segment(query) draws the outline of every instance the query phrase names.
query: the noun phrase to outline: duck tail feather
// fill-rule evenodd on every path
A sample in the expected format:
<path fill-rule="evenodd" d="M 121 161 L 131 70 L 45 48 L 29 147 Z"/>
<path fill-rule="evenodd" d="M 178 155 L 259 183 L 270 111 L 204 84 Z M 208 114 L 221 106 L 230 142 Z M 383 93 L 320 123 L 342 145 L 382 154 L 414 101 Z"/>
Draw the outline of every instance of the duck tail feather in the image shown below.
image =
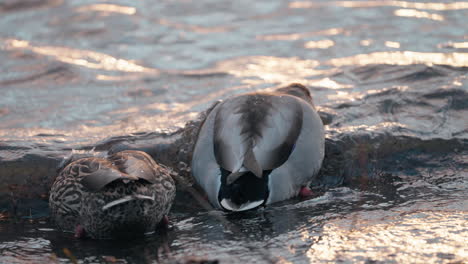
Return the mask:
<path fill-rule="evenodd" d="M 250 147 L 245 154 L 243 163 L 244 167 L 253 173 L 256 177 L 261 178 L 262 178 L 263 172 L 263 170 L 261 166 L 256 159 L 254 153 L 252 149 L 252 147 Z"/>

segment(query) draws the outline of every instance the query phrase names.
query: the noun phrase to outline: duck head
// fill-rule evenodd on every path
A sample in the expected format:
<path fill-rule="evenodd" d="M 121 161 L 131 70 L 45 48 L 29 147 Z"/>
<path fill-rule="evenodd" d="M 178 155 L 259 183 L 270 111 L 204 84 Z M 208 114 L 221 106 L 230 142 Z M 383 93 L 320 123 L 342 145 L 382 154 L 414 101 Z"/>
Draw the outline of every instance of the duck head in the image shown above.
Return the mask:
<path fill-rule="evenodd" d="M 308 88 L 303 85 L 299 83 L 293 83 L 289 85 L 278 89 L 274 92 L 281 93 L 282 93 L 290 95 L 295 96 L 302 99 L 307 102 L 312 103 L 312 97 L 310 92 Z"/>
<path fill-rule="evenodd" d="M 233 173 L 221 168 L 221 184 L 218 196 L 219 203 L 224 210 L 229 211 L 243 211 L 252 209 L 264 205 L 268 198 L 269 193 L 268 184 L 268 175 L 270 171 L 268 171 L 260 177 L 249 171 Z"/>

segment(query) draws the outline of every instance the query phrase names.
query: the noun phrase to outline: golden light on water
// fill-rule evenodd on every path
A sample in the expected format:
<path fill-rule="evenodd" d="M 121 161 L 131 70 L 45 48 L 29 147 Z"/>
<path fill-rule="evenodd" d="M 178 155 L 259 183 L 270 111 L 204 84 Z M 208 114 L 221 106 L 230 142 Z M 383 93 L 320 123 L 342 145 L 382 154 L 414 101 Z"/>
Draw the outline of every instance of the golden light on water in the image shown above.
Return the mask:
<path fill-rule="evenodd" d="M 350 92 L 344 91 L 337 91 L 335 94 L 327 95 L 327 98 L 333 100 L 345 100 L 354 101 L 355 99 Z"/>
<path fill-rule="evenodd" d="M 307 84 L 311 86 L 315 86 L 324 87 L 332 89 L 339 89 L 352 88 L 353 86 L 354 85 L 346 84 L 338 83 L 338 82 L 327 77 L 316 81 L 309 81 Z"/>
<path fill-rule="evenodd" d="M 397 51 L 393 52 L 377 52 L 366 54 L 359 54 L 354 56 L 332 59 L 324 63 L 329 64 L 339 67 L 344 66 L 358 65 L 363 66 L 363 65 L 380 64 L 404 65 L 417 64 L 421 64 L 434 65 L 432 64 L 447 65 L 457 67 L 468 67 L 468 53 L 430 53 L 406 51 Z"/>
<path fill-rule="evenodd" d="M 267 82 L 272 83 L 279 83 L 284 84 L 294 82 L 308 82 L 307 77 L 325 73 L 325 71 L 315 69 L 319 64 L 319 62 L 314 60 L 305 60 L 295 57 L 286 58 L 267 56 L 251 56 L 249 57 L 241 57 L 228 61 L 220 62 L 217 66 L 215 71 L 226 72 L 238 77 L 248 77 L 242 82 L 252 84 L 259 84 Z"/>
<path fill-rule="evenodd" d="M 365 39 L 367 40 L 361 40 L 360 43 L 362 46 L 370 46 L 373 42 L 373 40 L 369 39 Z"/>
<path fill-rule="evenodd" d="M 383 131 L 381 130 L 387 131 L 392 129 L 393 128 L 404 128 L 408 126 L 404 124 L 399 122 L 383 121 L 380 117 L 374 118 L 376 117 L 369 117 L 367 121 L 371 122 L 371 118 L 373 119 L 372 122 L 377 124 L 373 125 L 350 125 L 337 128 L 333 128 L 334 131 L 341 133 L 349 133 L 366 131 L 370 132 L 377 131 Z M 343 101 L 353 101 L 357 98 L 353 97 L 352 96 L 351 100 L 345 96 L 344 96 L 340 99 L 343 99 Z M 343 94 L 346 95 L 350 93 L 348 93 Z M 336 98 L 339 99 L 341 98 Z"/>
<path fill-rule="evenodd" d="M 151 68 L 147 68 L 134 63 L 128 60 L 118 58 L 102 53 L 86 50 L 74 49 L 65 47 L 51 46 L 36 46 L 32 45 L 27 41 L 12 39 L 8 39 L 3 42 L 2 48 L 9 50 L 19 49 L 28 50 L 37 54 L 53 57 L 59 61 L 85 67 L 92 69 L 98 69 L 110 71 L 132 72 L 133 73 L 139 72 L 152 73 L 158 73 L 158 70 Z"/>
<path fill-rule="evenodd" d="M 334 41 L 326 39 L 326 40 L 313 41 L 309 41 L 304 44 L 305 48 L 314 49 L 326 49 L 331 47 L 335 45 Z"/>
<path fill-rule="evenodd" d="M 385 46 L 392 48 L 400 48 L 400 43 L 391 41 L 386 41 L 385 44 Z"/>
<path fill-rule="evenodd" d="M 387 1 L 332 1 L 324 3 L 318 3 L 310 1 L 297 1 L 289 3 L 289 8 L 311 8 L 318 7 L 331 4 L 344 7 L 355 8 L 367 8 L 372 7 L 391 6 L 403 8 L 410 8 L 432 10 L 440 11 L 451 10 L 455 10 L 468 9 L 468 2 L 454 2 L 444 3 L 430 2 L 426 3 L 420 2 L 394 1 Z"/>
<path fill-rule="evenodd" d="M 118 75 L 119 76 L 111 75 L 107 75 L 100 74 L 96 75 L 96 77 L 97 80 L 106 81 L 121 81 L 136 80 L 141 79 L 141 76 L 136 74 Z"/>
<path fill-rule="evenodd" d="M 128 15 L 134 15 L 136 12 L 136 8 L 132 7 L 116 5 L 112 4 L 91 4 L 93 5 L 88 5 L 77 8 L 78 13 L 79 12 L 87 12 L 94 11 L 112 13 L 116 13 Z"/>
<path fill-rule="evenodd" d="M 392 6 L 406 8 L 424 9 L 441 11 L 446 10 L 451 10 L 468 9 L 468 2 L 439 3 L 435 2 L 430 2 L 426 3 L 420 2 L 395 1 L 337 1 L 333 3 L 335 3 L 338 5 L 346 7 L 371 7 Z"/>
<path fill-rule="evenodd" d="M 257 85 L 268 83 L 285 84 L 293 82 L 302 82 L 307 85 L 321 86 L 333 89 L 349 88 L 353 86 L 346 84 L 341 84 L 326 77 L 336 73 L 340 72 L 339 67 L 346 66 L 362 66 L 376 64 L 407 65 L 417 64 L 434 65 L 447 65 L 455 67 L 468 67 L 468 53 L 430 53 L 406 51 L 396 51 L 392 52 L 377 52 L 366 54 L 360 54 L 352 56 L 332 59 L 321 62 L 314 60 L 301 59 L 297 57 L 250 56 L 236 58 L 218 63 L 214 68 L 206 69 L 202 71 L 194 71 L 191 73 L 211 73 L 224 72 L 242 78 L 242 84 Z M 326 66 L 333 66 L 333 68 L 318 69 L 319 65 Z M 395 42 L 391 42 L 386 44 L 395 47 L 400 43 Z M 316 76 L 321 79 L 312 79 Z"/>
<path fill-rule="evenodd" d="M 448 47 L 458 49 L 468 49 L 468 42 L 460 42 L 456 43 L 452 42 L 447 42 L 449 43 L 439 44 L 438 46 L 439 48 L 443 48 Z"/>
<path fill-rule="evenodd" d="M 306 254 L 309 259 L 310 263 L 333 263 L 340 260 L 352 263 L 367 263 L 367 261 L 399 263 L 462 263 L 468 259 L 466 235 L 466 218 L 468 214 L 460 211 L 438 212 L 426 211 L 400 214 L 403 212 L 390 212 L 382 210 L 372 212 L 356 213 L 343 219 L 334 220 L 324 225 L 321 239 L 311 245 Z M 447 256 L 446 258 L 440 256 Z"/>
<path fill-rule="evenodd" d="M 439 21 L 443 21 L 444 19 L 443 15 L 429 13 L 424 11 L 420 11 L 413 9 L 399 9 L 394 11 L 394 15 L 402 17 L 406 17 L 423 18 Z"/>
<path fill-rule="evenodd" d="M 341 34 L 346 34 L 344 33 L 348 32 L 341 28 L 329 28 L 331 29 L 319 30 L 321 31 L 305 32 L 301 33 L 283 34 L 261 35 L 255 37 L 259 40 L 270 41 L 281 40 L 288 41 L 292 41 L 305 38 L 307 37 L 316 36 L 331 36 Z"/>
<path fill-rule="evenodd" d="M 109 112 L 108 115 L 123 113 L 127 113 L 132 117 L 120 120 L 116 120 L 111 124 L 103 126 L 94 124 L 94 121 L 77 122 L 69 125 L 64 129 L 52 129 L 39 127 L 23 128 L 8 128 L 0 129 L 0 137 L 5 138 L 13 138 L 16 140 L 23 140 L 27 138 L 33 139 L 37 142 L 51 142 L 52 138 L 56 142 L 63 142 L 68 143 L 73 142 L 83 144 L 90 144 L 95 145 L 97 141 L 114 136 L 131 135 L 132 133 L 154 131 L 169 131 L 182 126 L 189 120 L 193 120 L 198 113 L 182 113 L 187 107 L 181 104 L 180 105 L 160 103 L 151 105 L 146 107 L 132 108 L 127 109 L 120 113 L 118 110 Z M 168 109 L 165 113 L 148 115 L 144 113 L 147 108 L 158 109 Z M 59 135 L 61 136 L 38 137 L 39 134 Z"/>
<path fill-rule="evenodd" d="M 318 4 L 310 1 L 295 1 L 290 3 L 289 3 L 288 7 L 291 8 L 311 8 L 316 6 L 320 6 Z"/>
<path fill-rule="evenodd" d="M 464 49 L 468 49 L 468 42 L 462 42 L 460 43 L 452 43 L 452 46 L 455 48 Z"/>
<path fill-rule="evenodd" d="M 203 27 L 203 26 L 187 24 L 175 22 L 167 19 L 158 19 L 157 22 L 158 23 L 162 25 L 178 29 L 183 30 L 194 32 L 202 34 L 214 33 L 225 32 L 230 31 L 231 27 L 218 26 L 210 27 Z"/>

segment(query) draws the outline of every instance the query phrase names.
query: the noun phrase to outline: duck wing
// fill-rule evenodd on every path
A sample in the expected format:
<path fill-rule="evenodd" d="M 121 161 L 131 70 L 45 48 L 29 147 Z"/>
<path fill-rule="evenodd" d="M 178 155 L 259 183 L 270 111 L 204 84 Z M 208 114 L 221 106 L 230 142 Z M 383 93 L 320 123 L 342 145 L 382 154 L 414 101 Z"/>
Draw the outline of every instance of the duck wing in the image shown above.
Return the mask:
<path fill-rule="evenodd" d="M 153 160 L 146 153 L 138 151 L 122 151 L 109 156 L 105 162 L 100 162 L 98 168 L 93 172 L 86 176 L 81 180 L 81 184 L 88 189 L 92 191 L 98 191 L 108 184 L 119 179 L 124 179 L 133 181 L 141 179 L 151 183 L 156 183 L 156 174 L 155 167 L 157 166 Z"/>
<path fill-rule="evenodd" d="M 109 157 L 109 160 L 116 166 L 118 170 L 124 173 L 129 177 L 136 180 L 139 179 L 143 179 L 151 183 L 157 182 L 158 176 L 158 171 L 155 169 L 159 167 L 153 159 L 146 153 L 141 151 L 128 150 L 126 151 L 119 152 Z"/>

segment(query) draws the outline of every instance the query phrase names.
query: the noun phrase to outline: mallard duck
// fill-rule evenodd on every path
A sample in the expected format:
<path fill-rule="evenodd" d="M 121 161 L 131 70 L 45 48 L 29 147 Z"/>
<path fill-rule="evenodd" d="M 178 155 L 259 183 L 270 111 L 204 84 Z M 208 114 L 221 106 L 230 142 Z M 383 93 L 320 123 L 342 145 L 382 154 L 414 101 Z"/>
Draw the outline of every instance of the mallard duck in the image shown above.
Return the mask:
<path fill-rule="evenodd" d="M 175 197 L 175 184 L 168 170 L 159 165 L 146 153 L 139 151 L 123 151 L 104 157 L 91 157 L 79 159 L 68 164 L 60 173 L 53 184 L 50 194 L 49 203 L 52 218 L 61 230 L 75 232 L 76 236 L 80 237 L 84 235 L 96 239 L 110 238 L 120 236 L 142 234 L 155 231 L 157 224 L 161 222 L 168 213 Z"/>
<path fill-rule="evenodd" d="M 286 87 L 278 89 L 273 92 L 257 92 L 238 95 L 230 98 L 216 105 L 206 118 L 200 129 L 193 154 L 192 163 L 192 172 L 195 179 L 200 186 L 206 193 L 209 200 L 214 207 L 230 211 L 243 211 L 284 200 L 296 196 L 300 193 L 307 194 L 309 190 L 308 186 L 319 170 L 324 156 L 324 130 L 322 122 L 314 107 L 309 90 L 301 84 L 292 84 Z"/>

